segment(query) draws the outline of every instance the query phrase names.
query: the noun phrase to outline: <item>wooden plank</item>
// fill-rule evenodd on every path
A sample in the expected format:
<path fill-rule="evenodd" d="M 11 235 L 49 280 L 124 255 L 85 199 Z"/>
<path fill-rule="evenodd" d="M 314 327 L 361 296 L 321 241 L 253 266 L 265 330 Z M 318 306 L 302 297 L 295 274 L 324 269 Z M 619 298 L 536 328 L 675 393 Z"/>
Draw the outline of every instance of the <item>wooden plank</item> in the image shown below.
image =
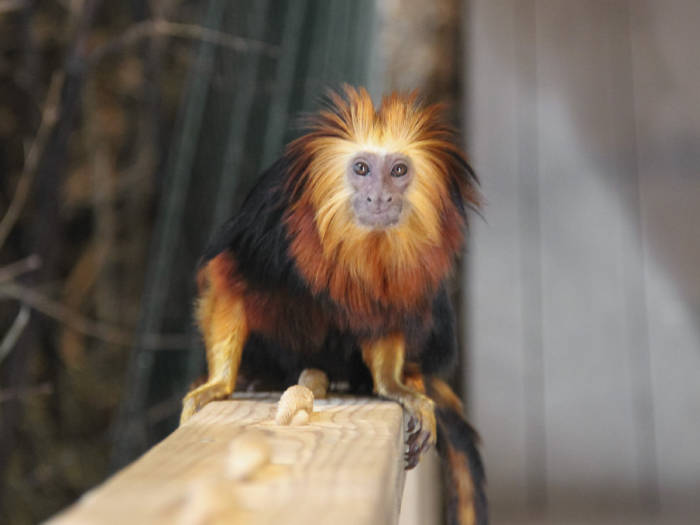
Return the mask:
<path fill-rule="evenodd" d="M 639 178 L 640 225 L 644 236 L 644 275 L 648 316 L 649 348 L 654 399 L 660 509 L 662 513 L 684 509 L 696 519 L 700 514 L 700 393 L 700 246 L 698 232 L 700 221 L 700 110 L 697 91 L 700 84 L 700 56 L 697 52 L 697 28 L 700 23 L 700 4 L 695 0 L 641 1 L 630 3 L 631 46 Z"/>
<path fill-rule="evenodd" d="M 496 521 L 500 512 L 515 512 L 524 509 L 528 484 L 539 482 L 528 477 L 526 466 L 531 455 L 526 446 L 527 425 L 533 423 L 526 420 L 523 330 L 523 306 L 530 302 L 522 285 L 521 255 L 532 243 L 521 235 L 518 198 L 517 113 L 520 86 L 514 74 L 516 67 L 516 30 L 515 7 L 512 1 L 475 0 L 471 3 L 465 47 L 468 58 L 468 96 L 466 105 L 469 109 L 467 150 L 480 177 L 485 198 L 484 219 L 473 218 L 468 246 L 469 262 L 466 277 L 470 317 L 464 339 L 468 344 L 470 369 L 464 371 L 464 383 L 469 392 L 470 416 L 483 439 L 483 451 L 487 471 L 489 496 Z"/>
<path fill-rule="evenodd" d="M 588 516 L 572 516 L 570 512 L 568 514 L 543 517 L 531 518 L 513 518 L 503 522 L 509 525 L 696 525 L 697 521 L 697 515 L 662 516 L 639 513 L 632 513 L 625 515 L 612 515 L 602 516 L 595 514 Z"/>
<path fill-rule="evenodd" d="M 277 396 L 270 395 L 266 397 L 236 396 L 236 400 L 210 403 L 189 421 L 135 462 L 94 490 L 86 494 L 74 505 L 49 522 L 55 525 L 91 523 L 109 524 L 138 523 L 158 524 L 197 523 L 224 523 L 253 525 L 266 523 L 307 524 L 322 519 L 323 523 L 346 524 L 389 524 L 397 522 L 404 477 L 403 462 L 404 439 L 402 410 L 396 403 L 370 398 L 335 397 L 316 401 L 310 424 L 300 426 L 280 426 L 274 423 Z M 271 462 L 245 481 L 234 481 L 225 475 L 232 439 L 254 430 L 261 432 L 271 448 Z"/>
<path fill-rule="evenodd" d="M 623 29 L 617 3 L 537 0 L 537 95 L 539 102 L 538 120 L 535 124 L 539 139 L 542 252 L 543 343 L 545 366 L 548 510 L 579 508 L 591 512 L 615 511 L 640 505 L 639 445 L 630 357 L 633 343 L 644 323 L 630 311 L 640 305 L 628 302 L 629 286 L 641 285 L 627 280 L 641 271 L 641 260 L 632 256 L 639 237 L 624 208 L 621 167 L 635 151 L 620 146 L 626 143 L 620 120 L 629 126 L 629 114 L 614 93 L 631 89 L 612 73 L 618 65 L 610 37 Z"/>
<path fill-rule="evenodd" d="M 486 222 L 475 221 L 471 245 L 471 368 L 466 382 L 470 385 L 476 423 L 483 436 L 493 515 L 514 523 L 535 511 L 533 522 L 595 522 L 625 518 L 632 522 L 694 523 L 700 513 L 700 382 L 696 381 L 700 371 L 700 246 L 697 231 L 700 220 L 700 106 L 696 100 L 700 76 L 700 55 L 694 54 L 700 6 L 695 0 L 583 2 L 572 0 L 473 0 L 468 34 L 471 154 L 484 185 Z M 540 331 L 543 354 L 546 501 L 542 507 L 522 509 L 520 502 L 528 499 L 522 487 L 539 481 L 527 435 L 532 429 L 533 374 L 529 374 L 527 330 Z M 522 185 L 523 161 L 532 166 L 527 149 L 534 151 L 537 176 L 526 182 L 538 191 L 537 200 Z M 528 308 L 539 284 L 542 309 L 540 323 Z M 528 35 L 534 39 L 534 59 L 527 51 Z M 529 206 L 539 207 L 539 225 L 534 221 Z"/>
<path fill-rule="evenodd" d="M 525 432 L 527 491 L 528 506 L 539 511 L 547 504 L 547 435 L 545 405 L 545 350 L 543 346 L 544 329 L 543 298 L 544 287 L 542 265 L 543 254 L 542 219 L 546 202 L 541 202 L 543 195 L 540 170 L 540 146 L 541 138 L 538 132 L 539 113 L 541 105 L 538 91 L 537 0 L 526 0 L 515 3 L 514 17 L 516 30 L 515 54 L 516 64 L 515 69 L 517 92 L 517 200 L 521 286 L 523 294 L 520 305 L 522 319 L 523 363 Z"/>

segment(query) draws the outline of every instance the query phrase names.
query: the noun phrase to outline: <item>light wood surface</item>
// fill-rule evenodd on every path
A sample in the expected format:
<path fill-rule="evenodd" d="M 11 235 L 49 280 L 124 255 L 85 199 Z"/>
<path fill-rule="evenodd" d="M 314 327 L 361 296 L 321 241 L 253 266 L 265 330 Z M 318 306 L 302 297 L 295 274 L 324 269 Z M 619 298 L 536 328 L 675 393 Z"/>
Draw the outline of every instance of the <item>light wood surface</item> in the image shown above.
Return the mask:
<path fill-rule="evenodd" d="M 403 421 L 401 407 L 395 403 L 368 398 L 337 397 L 316 401 L 310 423 L 302 426 L 281 426 L 274 423 L 277 395 L 236 397 L 233 401 L 213 402 L 138 460 L 83 497 L 74 505 L 49 522 L 54 525 L 98 523 L 107 525 L 144 523 L 155 524 L 283 524 L 331 523 L 335 525 L 388 524 L 397 522 L 404 479 L 403 460 Z M 250 432 L 265 441 L 271 453 L 270 462 L 257 470 L 246 480 L 234 482 L 226 472 L 231 456 L 231 444 Z"/>

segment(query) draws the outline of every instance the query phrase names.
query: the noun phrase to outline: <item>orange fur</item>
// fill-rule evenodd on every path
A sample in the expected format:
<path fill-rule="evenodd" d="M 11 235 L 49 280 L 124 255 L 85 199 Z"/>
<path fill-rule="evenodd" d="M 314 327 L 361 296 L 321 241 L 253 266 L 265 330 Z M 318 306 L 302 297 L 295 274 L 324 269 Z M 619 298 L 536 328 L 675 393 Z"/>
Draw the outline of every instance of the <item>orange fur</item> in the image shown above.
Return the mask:
<path fill-rule="evenodd" d="M 439 378 L 433 377 L 431 380 L 431 390 L 430 395 L 438 404 L 449 408 L 459 414 L 463 413 L 463 407 L 460 399 L 449 386 L 448 384 Z"/>
<path fill-rule="evenodd" d="M 473 499 L 474 497 L 474 487 L 468 466 L 468 460 L 464 454 L 448 444 L 447 447 L 447 458 L 452 467 L 451 477 L 457 501 L 457 506 L 456 511 L 460 525 L 474 525 L 476 522 L 476 517 Z"/>
<path fill-rule="evenodd" d="M 331 108 L 321 112 L 311 124 L 311 132 L 289 145 L 289 152 L 296 162 L 292 167 L 292 182 L 299 197 L 285 219 L 292 237 L 292 253 L 302 273 L 314 291 L 328 291 L 332 298 L 354 312 L 371 313 L 377 305 L 412 311 L 446 278 L 462 240 L 463 219 L 452 200 L 450 192 L 458 190 L 467 204 L 477 205 L 477 194 L 467 179 L 460 174 L 460 162 L 465 162 L 459 149 L 453 142 L 453 132 L 440 118 L 440 106 L 420 107 L 414 94 L 404 95 L 393 94 L 385 98 L 376 110 L 366 90 L 345 87 L 345 98 L 337 94 L 330 94 Z M 351 189 L 346 179 L 346 169 L 353 155 L 361 151 L 400 153 L 410 158 L 416 175 L 406 194 L 402 220 L 395 226 L 383 231 L 371 230 L 357 223 L 350 205 Z"/>
<path fill-rule="evenodd" d="M 234 266 L 232 259 L 223 254 L 216 257 L 200 270 L 198 277 L 200 292 L 196 307 L 196 317 L 205 342 L 208 368 L 208 380 L 190 391 L 184 399 L 181 415 L 181 424 L 185 422 L 204 405 L 213 400 L 224 398 L 232 393 L 234 389 L 244 345 L 248 337 L 249 331 L 242 294 L 242 287 L 231 279 Z"/>

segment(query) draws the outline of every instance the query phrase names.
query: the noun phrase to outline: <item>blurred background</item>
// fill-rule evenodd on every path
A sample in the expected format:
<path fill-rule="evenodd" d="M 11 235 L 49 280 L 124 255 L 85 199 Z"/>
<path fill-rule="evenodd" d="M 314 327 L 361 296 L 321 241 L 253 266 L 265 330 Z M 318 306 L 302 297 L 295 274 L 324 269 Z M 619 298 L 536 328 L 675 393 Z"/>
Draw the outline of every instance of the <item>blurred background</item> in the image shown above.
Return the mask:
<path fill-rule="evenodd" d="M 324 89 L 346 83 L 366 85 L 375 98 L 394 89 L 419 89 L 429 101 L 445 101 L 483 184 L 483 218 L 475 216 L 453 295 L 459 305 L 464 358 L 458 379 L 470 418 L 482 434 L 494 523 L 700 523 L 700 56 L 698 42 L 700 3 L 694 0 L 165 0 L 0 0 L 0 523 L 35 523 L 52 515 L 174 430 L 186 385 L 203 371 L 203 353 L 190 316 L 195 264 L 214 226 L 234 211 L 259 174 L 299 132 L 297 115 L 314 110 Z"/>

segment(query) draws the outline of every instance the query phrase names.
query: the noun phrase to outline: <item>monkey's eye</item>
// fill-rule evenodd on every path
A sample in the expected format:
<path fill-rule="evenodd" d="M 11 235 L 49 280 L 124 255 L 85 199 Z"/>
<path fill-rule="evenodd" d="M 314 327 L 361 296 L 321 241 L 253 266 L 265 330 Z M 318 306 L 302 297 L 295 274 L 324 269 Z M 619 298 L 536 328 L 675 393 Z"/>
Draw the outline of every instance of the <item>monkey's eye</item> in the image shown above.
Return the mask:
<path fill-rule="evenodd" d="M 366 176 L 369 172 L 370 170 L 368 164 L 362 161 L 358 161 L 353 165 L 353 169 L 354 173 L 360 176 Z"/>
<path fill-rule="evenodd" d="M 393 177 L 401 177 L 405 175 L 407 173 L 408 169 L 407 165 L 402 163 L 401 163 L 394 165 L 392 169 L 391 174 Z"/>

